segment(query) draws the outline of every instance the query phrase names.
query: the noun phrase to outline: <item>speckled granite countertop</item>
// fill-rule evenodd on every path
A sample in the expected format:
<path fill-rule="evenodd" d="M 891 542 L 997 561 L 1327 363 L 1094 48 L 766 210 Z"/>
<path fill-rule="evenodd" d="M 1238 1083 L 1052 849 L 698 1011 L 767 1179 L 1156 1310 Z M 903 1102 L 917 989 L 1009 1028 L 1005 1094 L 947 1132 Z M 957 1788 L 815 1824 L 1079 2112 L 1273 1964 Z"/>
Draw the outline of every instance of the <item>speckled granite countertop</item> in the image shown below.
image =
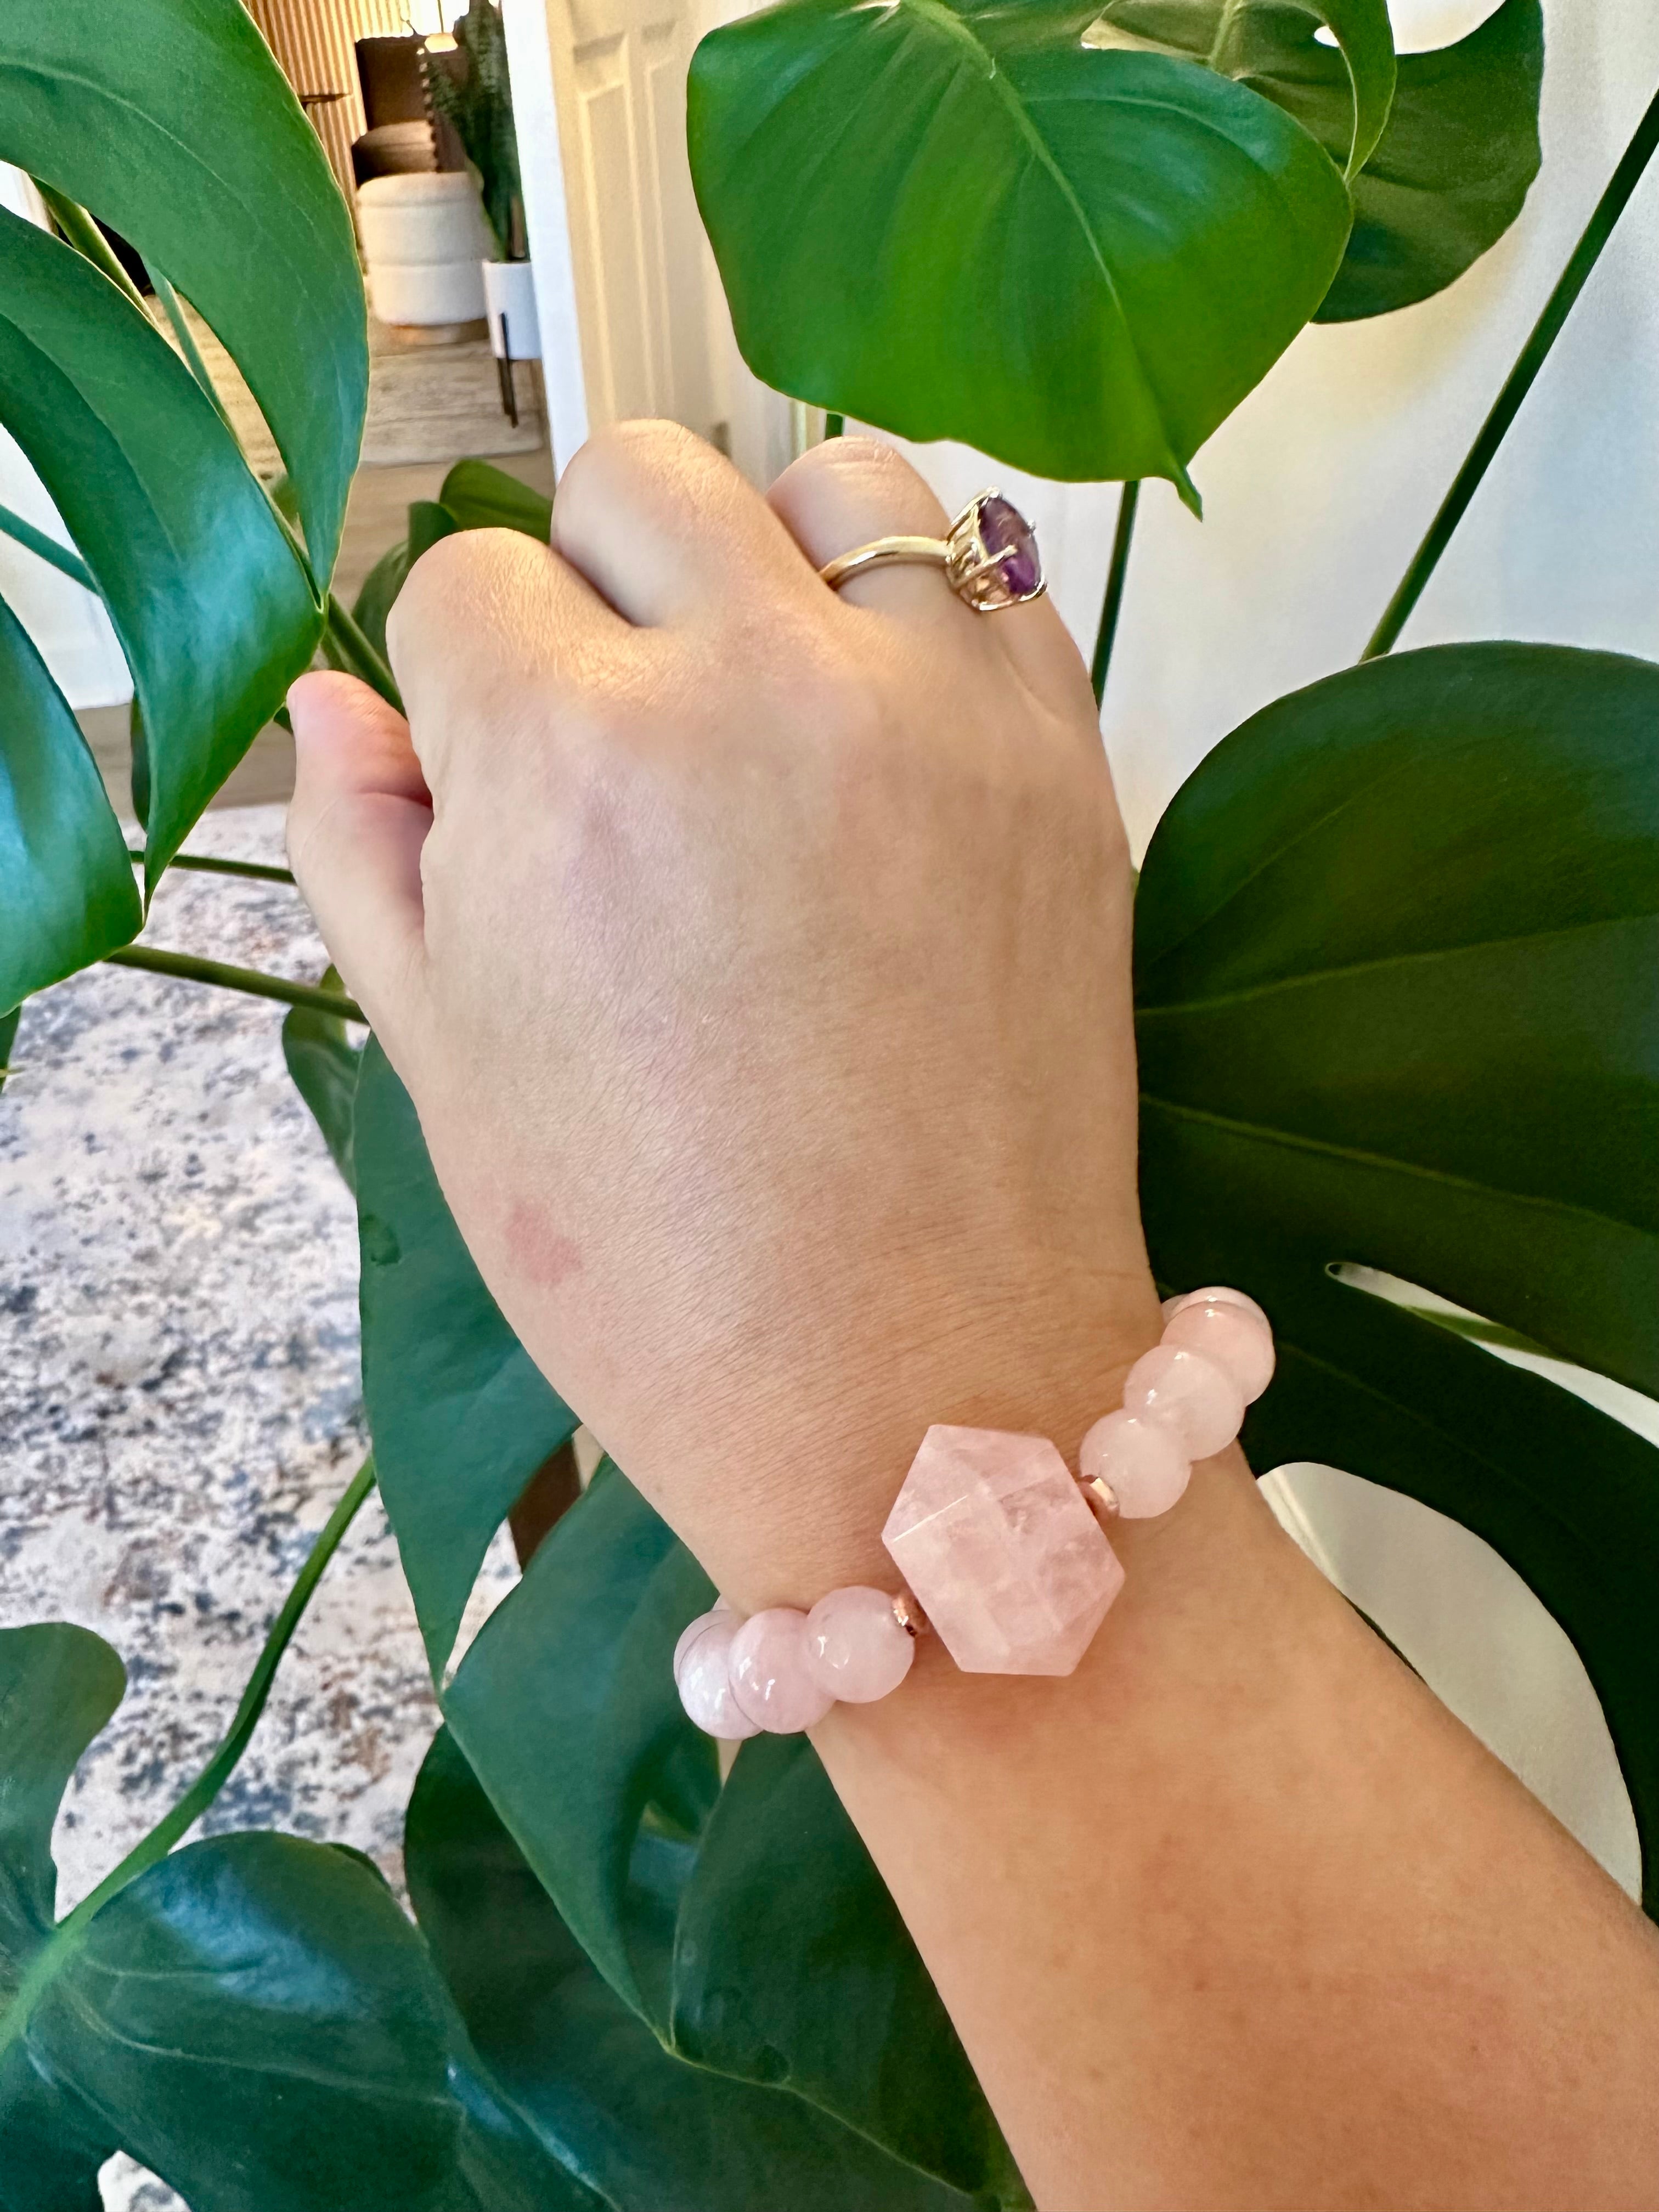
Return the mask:
<path fill-rule="evenodd" d="M 279 1005 L 130 970 L 100 966 L 40 996 L 24 1008 L 0 1121 L 0 1626 L 63 1618 L 98 1631 L 126 1662 L 128 1698 L 74 1778 L 57 1829 L 60 1911 L 68 1909 L 173 1803 L 222 1734 L 275 1610 L 362 1455 L 354 1209 L 282 1061 Z M 414 1617 L 383 1510 L 371 1498 L 336 1557 L 288 1654 L 253 1742 L 204 1830 L 265 1826 L 357 1845 L 400 1881 L 402 1810 L 437 1718 Z M 161 886 L 143 941 L 315 981 L 326 958 L 296 893 L 280 885 L 173 872 Z M 217 811 L 196 830 L 190 848 L 244 859 L 281 860 L 281 808 Z M 106 2203 L 126 2212 L 158 2212 L 179 2200 L 123 2161 L 106 2172 Z M 468 1632 L 517 1572 L 501 1538 L 477 1592 Z"/>

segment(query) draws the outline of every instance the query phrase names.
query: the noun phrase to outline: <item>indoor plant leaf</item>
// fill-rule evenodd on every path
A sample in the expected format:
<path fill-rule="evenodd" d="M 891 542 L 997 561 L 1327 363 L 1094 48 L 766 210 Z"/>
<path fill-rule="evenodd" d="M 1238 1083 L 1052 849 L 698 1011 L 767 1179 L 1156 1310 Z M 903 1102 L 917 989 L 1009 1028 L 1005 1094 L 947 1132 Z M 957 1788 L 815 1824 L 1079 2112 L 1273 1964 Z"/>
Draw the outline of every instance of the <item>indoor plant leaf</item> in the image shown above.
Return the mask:
<path fill-rule="evenodd" d="M 24 996 L 86 965 L 137 934 L 143 911 L 124 838 L 94 757 L 70 708 L 28 637 L 4 603 L 0 601 L 0 1007 L 13 1008 Z"/>
<path fill-rule="evenodd" d="M 713 1595 L 702 1570 L 621 1475 L 607 1467 L 536 1553 L 520 1583 L 487 1620 L 444 1696 L 450 1728 L 507 1826 L 591 1959 L 669 2050 L 736 2080 L 793 2091 L 915 2170 L 966 2195 L 1010 2204 L 1026 2201 L 1016 2170 L 927 1972 L 808 1743 L 756 1742 L 741 1750 L 725 1793 L 684 1836 L 653 1815 L 666 1775 L 682 1760 L 713 1784 L 713 1747 L 686 1721 L 672 1683 L 671 1656 L 681 1628 Z"/>
<path fill-rule="evenodd" d="M 354 1155 L 359 1214 L 364 1397 L 383 1498 L 394 1528 L 434 1676 L 441 1676 L 490 1538 L 538 1468 L 575 1431 L 577 1418 L 544 1379 L 496 1308 L 463 1243 L 432 1170 L 414 1106 L 376 1041 L 365 1047 L 355 1103 Z"/>
<path fill-rule="evenodd" d="M 1315 319 L 1322 322 L 1356 319 L 1393 311 L 1441 291 L 1494 245 L 1518 215 L 1541 161 L 1538 121 L 1544 59 L 1544 28 L 1540 0 L 1503 0 L 1503 4 L 1464 39 L 1443 49 L 1402 55 L 1389 126 L 1354 190 L 1355 219 L 1343 264 Z M 1312 79 L 1285 93 L 1285 104 L 1327 145 L 1336 115 L 1328 65 L 1322 83 Z"/>
<path fill-rule="evenodd" d="M 514 529 L 547 545 L 550 536 L 552 501 L 488 461 L 468 458 L 456 463 L 447 474 L 440 495 L 441 502 L 462 528 L 501 527 Z"/>
<path fill-rule="evenodd" d="M 1356 1262 L 1422 1286 L 1583 1366 L 1659 1395 L 1653 1314 L 1659 1310 L 1659 1030 L 1652 981 L 1659 952 L 1659 781 L 1653 774 L 1659 666 L 1570 647 L 1488 644 L 1436 648 L 1374 660 L 1273 703 L 1222 742 L 1182 789 L 1153 836 L 1137 895 L 1135 961 L 1144 1215 L 1159 1282 L 1236 1281 L 1261 1301 L 1280 1339 L 1282 1373 L 1244 1431 L 1258 1462 L 1317 1458 L 1420 1496 L 1493 1541 L 1571 1634 L 1608 1711 L 1653 1865 L 1659 1774 L 1644 1751 L 1656 1691 L 1649 1563 L 1659 1530 L 1659 1455 L 1600 1414 L 1445 1331 L 1331 1278 L 1331 1266 Z"/>
<path fill-rule="evenodd" d="M 355 1096 L 363 1048 L 353 1042 L 343 1018 L 310 1007 L 291 1007 L 282 1024 L 282 1047 L 288 1072 L 319 1128 L 336 1165 L 349 1189 L 356 1190 L 353 1140 Z M 338 970 L 331 965 L 321 978 L 321 988 L 344 991 Z"/>
<path fill-rule="evenodd" d="M 386 653 L 386 629 L 391 609 L 411 567 L 432 544 L 463 526 L 441 501 L 418 501 L 410 503 L 408 534 L 379 558 L 362 586 L 352 609 L 353 617 L 382 656 Z"/>
<path fill-rule="evenodd" d="M 93 1910 L 56 1924 L 51 1836 L 62 1792 L 78 1759 L 120 1702 L 121 1663 L 100 1638 L 61 1623 L 0 1632 L 0 2207 L 6 2212 L 96 2212 L 98 2166 L 124 2148 L 185 2194 L 195 2212 L 325 2212 L 380 2201 L 386 2175 L 397 2174 L 398 2212 L 589 2212 L 596 2200 L 565 2172 L 489 2082 L 429 1955 L 377 1872 L 360 1855 L 271 1833 L 213 1838 L 160 1859 Z"/>
<path fill-rule="evenodd" d="M 303 568 L 273 510 L 208 398 L 145 316 L 79 254 L 33 224 L 0 210 L 0 414 L 43 480 L 101 591 L 131 672 L 146 732 L 149 787 L 145 867 L 152 888 L 203 808 L 310 659 L 321 620 Z"/>
<path fill-rule="evenodd" d="M 1080 43 L 1097 7 L 1040 0 L 1012 9 L 990 0 L 903 0 L 874 9 L 842 0 L 791 0 L 705 37 L 692 61 L 687 120 L 694 179 L 745 359 L 763 382 L 916 439 L 956 437 L 1033 472 L 1062 478 L 1168 477 L 1195 501 L 1185 463 L 1267 371 L 1327 293 L 1347 238 L 1351 210 L 1340 173 L 1308 133 L 1270 101 L 1205 68 L 1158 53 L 1098 50 Z"/>
<path fill-rule="evenodd" d="M 1293 83 L 1311 66 L 1318 68 L 1317 82 L 1325 82 L 1332 55 L 1316 38 L 1322 24 L 1335 40 L 1347 97 L 1346 126 L 1337 143 L 1320 134 L 1351 183 L 1367 161 L 1384 131 L 1395 91 L 1396 60 L 1385 0 L 1108 0 L 1089 33 L 1091 45 L 1133 45 L 1196 60 L 1295 110 L 1293 102 L 1279 100 L 1277 87 L 1285 79 Z"/>
<path fill-rule="evenodd" d="M 367 318 L 352 223 L 319 142 L 272 55 L 239 0 L 123 0 L 117 21 L 105 0 L 52 0 L 52 5 L 9 9 L 0 40 L 0 154 L 107 220 L 191 301 L 237 362 L 288 464 L 317 576 L 331 573 L 361 437 L 368 391 Z"/>
<path fill-rule="evenodd" d="M 595 1970 L 495 1812 L 447 1729 L 434 1741 L 410 1802 L 404 1862 L 419 1924 L 493 2078 L 617 2212 L 826 2212 L 965 2208 L 970 2199 L 897 2163 L 800 2098 L 726 2078 L 673 2057 Z"/>

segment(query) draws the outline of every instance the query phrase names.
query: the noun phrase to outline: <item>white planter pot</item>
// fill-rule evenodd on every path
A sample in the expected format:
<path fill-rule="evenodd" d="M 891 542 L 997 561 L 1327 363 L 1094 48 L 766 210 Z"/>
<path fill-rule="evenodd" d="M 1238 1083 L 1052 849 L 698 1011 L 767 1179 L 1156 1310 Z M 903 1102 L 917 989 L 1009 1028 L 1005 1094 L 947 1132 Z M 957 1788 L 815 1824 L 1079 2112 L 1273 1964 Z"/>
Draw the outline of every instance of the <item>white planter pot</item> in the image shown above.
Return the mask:
<path fill-rule="evenodd" d="M 482 269 L 485 309 L 493 352 L 498 359 L 526 360 L 542 357 L 532 265 L 529 261 L 484 261 Z"/>

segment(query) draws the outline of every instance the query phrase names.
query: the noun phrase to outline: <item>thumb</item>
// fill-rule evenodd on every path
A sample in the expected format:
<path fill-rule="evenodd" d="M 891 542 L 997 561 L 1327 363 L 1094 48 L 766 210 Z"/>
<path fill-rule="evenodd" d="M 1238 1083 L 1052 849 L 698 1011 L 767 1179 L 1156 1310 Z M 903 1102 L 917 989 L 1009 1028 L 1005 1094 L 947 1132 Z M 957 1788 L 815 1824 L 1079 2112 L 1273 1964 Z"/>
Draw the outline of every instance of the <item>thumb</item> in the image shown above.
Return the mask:
<path fill-rule="evenodd" d="M 398 1041 L 413 1025 L 425 975 L 424 924 L 420 857 L 432 820 L 431 800 L 402 716 L 367 685 L 343 673 L 319 672 L 300 677 L 287 695 L 296 746 L 296 783 L 286 831 L 290 865 L 336 966 L 396 1061 L 401 1057 Z"/>

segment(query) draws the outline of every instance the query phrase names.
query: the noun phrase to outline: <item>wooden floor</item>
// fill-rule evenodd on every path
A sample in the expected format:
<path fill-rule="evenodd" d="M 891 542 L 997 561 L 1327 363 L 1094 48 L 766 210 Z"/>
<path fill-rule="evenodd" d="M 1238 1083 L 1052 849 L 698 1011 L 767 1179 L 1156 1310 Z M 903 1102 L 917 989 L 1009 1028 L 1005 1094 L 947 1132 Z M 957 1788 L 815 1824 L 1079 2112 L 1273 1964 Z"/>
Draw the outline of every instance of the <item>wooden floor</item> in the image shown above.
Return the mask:
<path fill-rule="evenodd" d="M 349 606 L 374 562 L 406 531 L 408 505 L 415 500 L 436 498 L 447 467 L 461 455 L 459 448 L 441 459 L 360 468 L 353 481 L 334 584 L 337 593 Z M 293 789 L 293 739 L 276 725 L 264 729 L 212 803 L 216 806 L 287 800 Z M 118 809 L 131 814 L 129 709 L 124 706 L 82 710 L 78 715 Z M 494 454 L 494 464 L 546 494 L 553 491 L 552 455 L 544 444 L 534 451 Z"/>

